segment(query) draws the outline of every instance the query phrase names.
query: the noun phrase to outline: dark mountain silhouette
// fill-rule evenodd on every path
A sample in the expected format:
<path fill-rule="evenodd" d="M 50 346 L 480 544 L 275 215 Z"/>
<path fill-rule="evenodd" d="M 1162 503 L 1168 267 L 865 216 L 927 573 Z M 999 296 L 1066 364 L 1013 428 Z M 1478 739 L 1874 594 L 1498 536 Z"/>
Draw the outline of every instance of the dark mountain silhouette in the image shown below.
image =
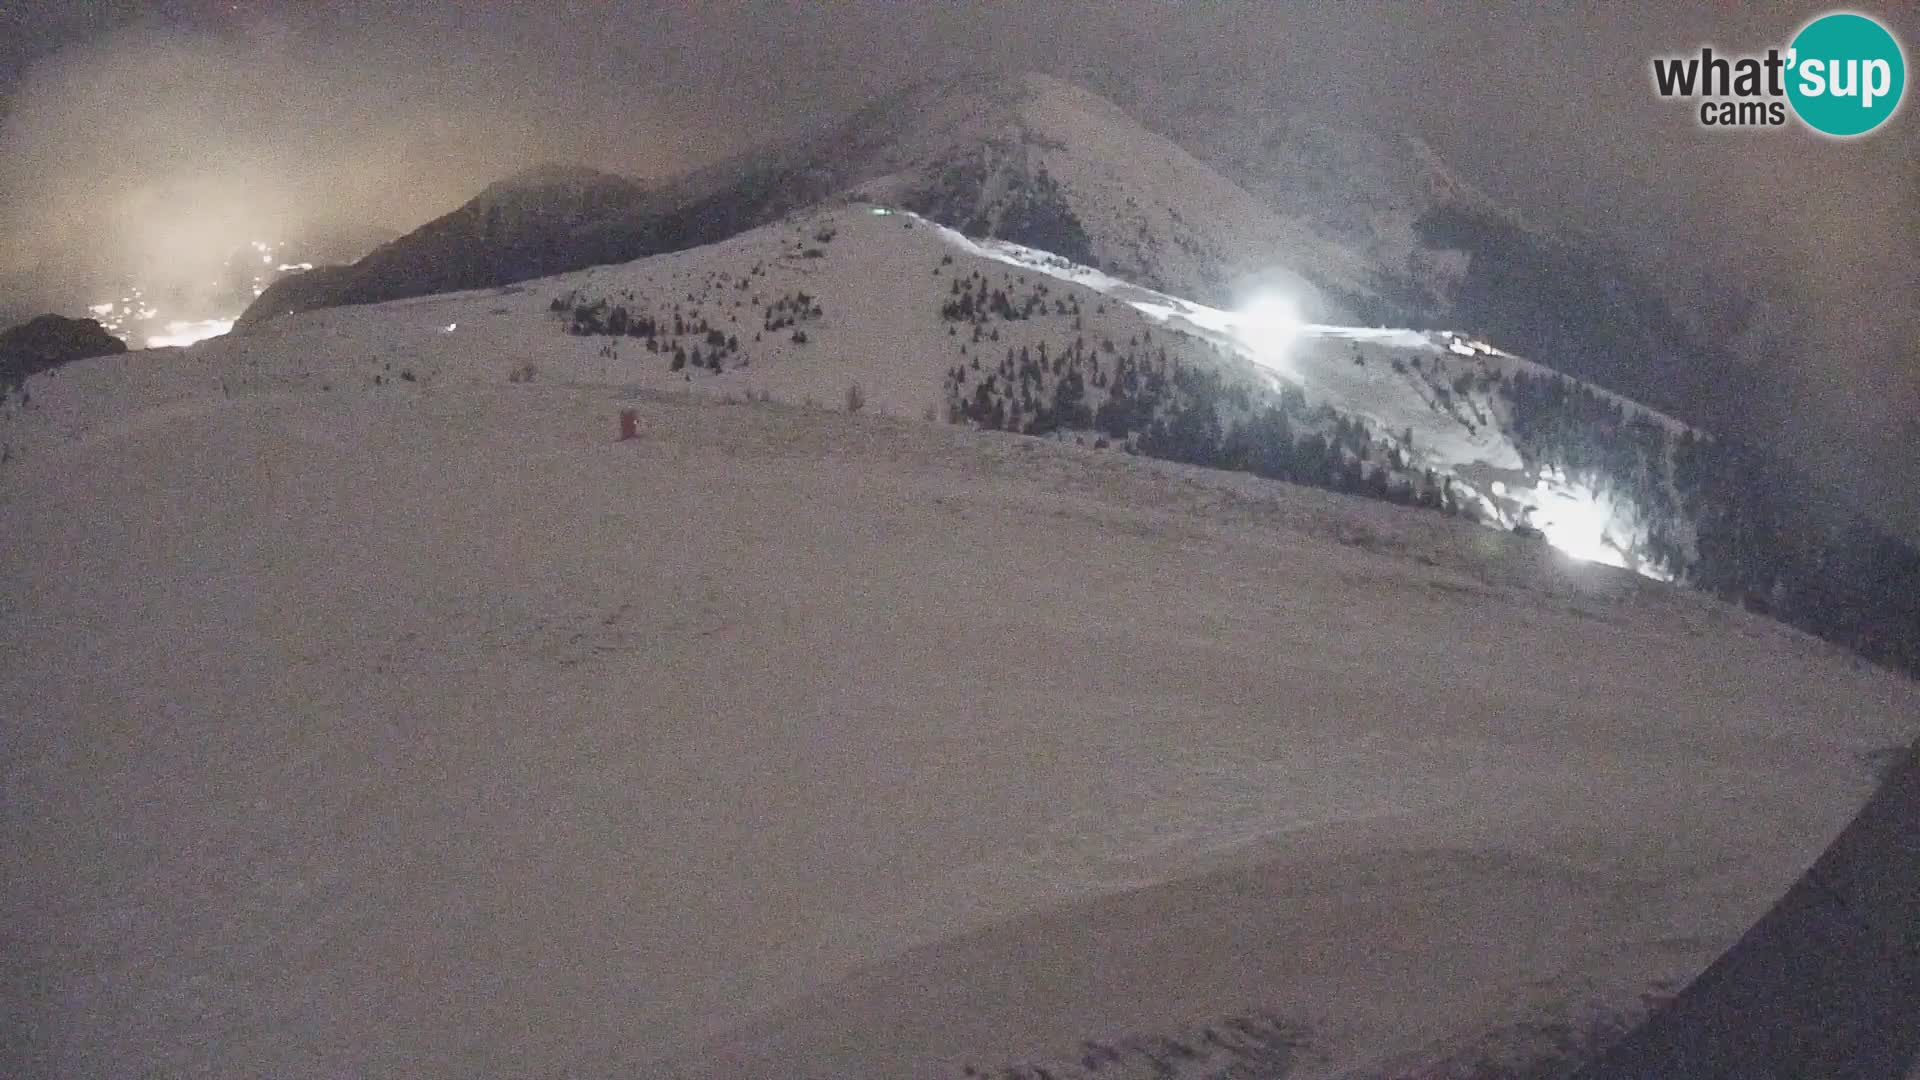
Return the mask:
<path fill-rule="evenodd" d="M 93 319 L 73 319 L 47 313 L 0 333 L 0 391 L 19 388 L 29 376 L 52 370 L 77 360 L 127 352 L 127 346 Z"/>

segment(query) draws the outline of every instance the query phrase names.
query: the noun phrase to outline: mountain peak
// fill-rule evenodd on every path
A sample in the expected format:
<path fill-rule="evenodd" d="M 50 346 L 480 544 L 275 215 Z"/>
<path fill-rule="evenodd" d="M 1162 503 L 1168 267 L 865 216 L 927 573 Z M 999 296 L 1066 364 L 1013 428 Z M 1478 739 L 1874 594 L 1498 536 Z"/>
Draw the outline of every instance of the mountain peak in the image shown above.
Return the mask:
<path fill-rule="evenodd" d="M 555 163 L 543 163 L 515 173 L 490 185 L 467 205 L 483 212 L 497 205 L 507 206 L 559 200 L 578 200 L 591 197 L 612 198 L 635 195 L 643 189 L 643 185 L 629 178 L 582 165 Z"/>

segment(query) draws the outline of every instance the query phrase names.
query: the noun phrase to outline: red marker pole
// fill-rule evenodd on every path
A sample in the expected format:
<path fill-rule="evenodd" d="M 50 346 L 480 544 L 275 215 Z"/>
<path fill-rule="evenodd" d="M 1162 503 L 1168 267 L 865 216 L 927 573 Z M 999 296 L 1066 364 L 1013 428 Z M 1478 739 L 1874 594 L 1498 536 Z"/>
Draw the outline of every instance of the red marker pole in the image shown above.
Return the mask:
<path fill-rule="evenodd" d="M 633 409 L 623 409 L 620 414 L 620 430 L 619 441 L 625 441 L 637 439 L 637 411 Z"/>

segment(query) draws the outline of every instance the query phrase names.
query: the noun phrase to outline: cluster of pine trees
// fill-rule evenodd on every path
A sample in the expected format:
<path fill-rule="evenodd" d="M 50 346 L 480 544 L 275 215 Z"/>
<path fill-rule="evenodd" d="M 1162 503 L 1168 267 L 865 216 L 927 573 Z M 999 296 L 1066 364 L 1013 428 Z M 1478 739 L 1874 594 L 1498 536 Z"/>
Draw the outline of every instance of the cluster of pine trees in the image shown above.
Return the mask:
<path fill-rule="evenodd" d="M 794 343 L 805 343 L 807 339 L 804 330 L 799 328 L 801 323 L 820 319 L 824 313 L 817 299 L 804 292 L 796 292 L 778 298 L 767 306 L 762 328 L 764 332 L 776 332 L 789 327 L 796 327 L 792 336 Z"/>
<path fill-rule="evenodd" d="M 955 323 L 970 323 L 983 328 L 995 317 L 1008 322 L 1027 320 L 1048 313 L 1080 319 L 1081 311 L 1077 296 L 1051 299 L 1051 289 L 1041 281 L 1016 302 L 1005 286 L 1010 282 L 1003 280 L 1002 287 L 992 287 L 986 275 L 975 270 L 965 278 L 954 278 L 949 290 L 950 298 L 941 308 L 941 319 Z"/>
<path fill-rule="evenodd" d="M 1585 385 L 1555 374 L 1533 374 L 1521 371 L 1500 378 L 1495 390 L 1508 403 L 1507 433 L 1529 468 L 1549 466 L 1563 470 L 1572 481 L 1629 507 L 1647 532 L 1642 558 L 1678 576 L 1689 572 L 1689 561 L 1682 537 L 1687 529 L 1687 518 L 1674 496 L 1682 488 L 1676 471 L 1682 443 L 1696 441 L 1690 431 L 1678 438 L 1661 422 Z"/>
<path fill-rule="evenodd" d="M 1694 581 L 1698 586 L 1849 649 L 1876 662 L 1920 677 L 1920 551 L 1889 533 L 1776 454 L 1736 439 L 1684 440 L 1675 457 L 1680 490 L 1698 534 Z"/>
<path fill-rule="evenodd" d="M 1872 522 L 1775 453 L 1737 439 L 1699 437 L 1689 429 L 1676 436 L 1662 424 L 1586 386 L 1558 376 L 1519 374 L 1505 381 L 1502 392 L 1510 404 L 1511 436 L 1531 464 L 1551 463 L 1631 504 L 1648 528 L 1647 556 L 1680 573 L 1687 583 L 1773 617 L 1891 668 L 1920 676 L 1920 551 Z M 1692 559 L 1676 537 L 1689 527 L 1695 537 Z"/>
<path fill-rule="evenodd" d="M 606 336 L 642 340 L 648 353 L 666 357 L 669 370 L 677 373 L 718 372 L 751 364 L 738 335 L 711 324 L 698 308 L 685 308 L 676 303 L 667 315 L 637 314 L 605 297 L 586 299 L 576 290 L 553 298 L 548 310 L 567 319 L 567 332 L 577 336 Z M 818 298 L 801 291 L 780 296 L 765 305 L 761 330 L 753 335 L 753 342 L 761 341 L 761 334 L 793 328 L 791 341 L 803 345 L 808 339 L 802 324 L 820 319 L 825 314 Z M 737 281 L 737 291 L 745 291 L 749 282 L 744 276 Z M 756 311 L 761 306 L 758 295 L 751 300 Z M 630 291 L 621 295 L 629 301 L 635 299 Z"/>
<path fill-rule="evenodd" d="M 1096 447 L 1112 445 L 1145 456 L 1259 475 L 1458 514 L 1468 510 L 1448 479 L 1408 470 L 1397 445 L 1375 439 L 1364 425 L 1323 406 L 1311 408 L 1297 386 L 1274 391 L 1251 381 L 1229 378 L 1221 369 L 1193 364 L 1154 346 L 1151 329 L 1119 346 L 1107 337 L 1091 345 L 1083 334 L 1054 346 L 1008 348 L 995 367 L 985 367 L 978 352 L 948 371 L 945 386 L 950 420 L 1037 436 L 1069 432 L 1093 434 Z M 980 290 L 970 287 L 957 295 L 978 296 Z M 950 299 L 942 316 L 958 310 Z M 1000 306 L 990 293 L 988 312 Z"/>
<path fill-rule="evenodd" d="M 672 311 L 670 323 L 649 315 L 632 315 L 624 305 L 613 305 L 605 297 L 588 303 L 570 295 L 554 300 L 552 310 L 566 312 L 571 304 L 568 332 L 578 336 L 605 336 L 633 338 L 643 341 L 648 352 L 668 356 L 669 371 L 704 370 L 716 373 L 725 370 L 727 359 L 734 358 L 737 367 L 748 365 L 737 337 L 713 326 L 697 312 L 684 312 L 677 304 Z"/>

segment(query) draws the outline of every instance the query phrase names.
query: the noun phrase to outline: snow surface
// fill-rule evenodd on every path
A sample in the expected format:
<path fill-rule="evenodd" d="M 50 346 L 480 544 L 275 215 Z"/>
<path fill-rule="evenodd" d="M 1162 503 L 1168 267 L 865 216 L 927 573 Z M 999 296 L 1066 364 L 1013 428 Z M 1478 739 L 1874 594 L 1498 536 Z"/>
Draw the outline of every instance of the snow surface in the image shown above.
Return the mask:
<path fill-rule="evenodd" d="M 191 348 L 88 360 L 30 380 L 31 403 L 0 406 L 8 462 L 0 468 L 0 729 L 5 738 L 6 1075 L 960 1075 L 964 1067 L 1040 1061 L 1071 1077 L 1088 1038 L 1116 1045 L 1262 1014 L 1300 1031 L 1302 1077 L 1454 1048 L 1567 1009 L 1635 1010 L 1643 992 L 1694 974 L 1770 903 L 1842 826 L 1872 784 L 1862 757 L 1915 735 L 1916 688 L 1797 633 L 1716 603 L 1433 514 L 1000 434 L 666 391 L 837 402 L 850 381 L 867 386 L 870 414 L 918 415 L 955 347 L 924 306 L 971 257 L 926 225 L 843 214 L 822 258 L 798 256 L 818 220 L 756 232 L 726 245 L 520 287 L 302 315 Z M 767 297 L 802 286 L 824 299 L 811 342 L 763 341 L 746 368 L 690 383 L 629 342 L 567 337 L 545 308 L 566 289 L 634 290 L 719 312 L 725 271 Z M 1114 302 L 1087 333 L 1125 333 L 1148 316 Z M 636 410 L 640 439 L 615 442 L 619 410 Z"/>
<path fill-rule="evenodd" d="M 255 336 L 219 339 L 195 350 L 196 364 L 230 392 L 242 386 L 416 377 L 497 380 L 530 363 L 546 378 L 833 404 L 857 382 L 872 409 L 900 416 L 944 417 L 946 370 L 1012 348 L 1084 338 L 1124 341 L 1152 326 L 1179 332 L 1160 341 L 1172 355 L 1200 365 L 1228 367 L 1242 381 L 1301 386 L 1310 400 L 1365 423 L 1375 437 L 1397 445 L 1410 465 L 1451 479 L 1495 527 L 1530 521 L 1567 553 L 1667 579 L 1671 568 L 1641 561 L 1649 527 L 1622 501 L 1552 469 L 1527 469 L 1504 429 L 1505 403 L 1485 393 L 1453 394 L 1449 386 L 1460 375 L 1554 373 L 1488 345 L 1445 332 L 1303 323 L 1280 349 L 1248 315 L 1158 292 L 1041 251 L 1002 241 L 977 241 L 911 214 L 875 215 L 859 205 L 809 213 L 707 247 L 490 290 L 419 298 L 382 306 L 387 315 L 369 321 L 350 309 L 323 310 L 275 320 L 272 333 L 306 341 L 293 365 L 259 363 Z M 570 339 L 546 307 L 555 296 L 603 299 L 669 321 L 675 310 L 699 314 L 740 343 L 749 363 L 713 377 L 674 373 L 634 340 Z M 1045 279 L 1083 289 L 1084 308 L 1110 298 L 1128 306 L 1087 313 L 1078 331 L 1056 316 L 999 325 L 1001 338 L 967 352 L 936 314 L 953 279 L 978 269 L 1012 293 Z M 776 298 L 804 293 L 822 304 L 823 318 L 805 323 L 806 344 L 790 341 L 791 330 L 762 332 L 762 313 Z M 1602 396 L 1679 434 L 1680 422 L 1593 387 Z"/>

